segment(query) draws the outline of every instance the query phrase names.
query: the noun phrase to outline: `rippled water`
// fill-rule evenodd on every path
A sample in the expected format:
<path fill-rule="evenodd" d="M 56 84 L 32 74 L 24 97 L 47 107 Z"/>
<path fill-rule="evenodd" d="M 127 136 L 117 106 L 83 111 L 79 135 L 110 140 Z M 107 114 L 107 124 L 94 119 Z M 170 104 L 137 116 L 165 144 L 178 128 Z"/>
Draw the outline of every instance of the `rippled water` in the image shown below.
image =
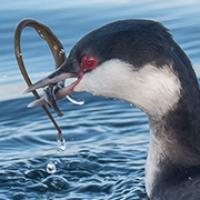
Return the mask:
<path fill-rule="evenodd" d="M 144 165 L 147 153 L 148 143 L 148 121 L 144 113 L 132 106 L 122 101 L 114 100 L 91 96 L 89 93 L 74 94 L 75 99 L 81 99 L 87 102 L 82 106 L 73 105 L 66 100 L 59 104 L 66 115 L 58 120 L 62 127 L 66 141 L 66 150 L 62 152 L 57 151 L 56 131 L 44 113 L 40 108 L 27 110 L 26 106 L 33 98 L 29 96 L 22 95 L 25 85 L 19 72 L 13 49 L 13 36 L 17 23 L 24 18 L 34 18 L 50 26 L 64 45 L 66 52 L 86 33 L 104 24 L 118 19 L 137 18 L 153 19 L 160 21 L 170 29 L 176 40 L 181 45 L 192 60 L 197 75 L 199 75 L 200 51 L 200 1 L 191 0 L 175 1 L 142 0 L 96 1 L 87 0 L 65 1 L 56 2 L 52 0 L 36 1 L 32 0 L 28 1 L 23 0 L 10 2 L 5 0 L 1 0 L 0 37 L 0 127 L 1 131 L 0 138 L 0 199 L 36 199 L 105 200 L 132 200 L 147 199 L 144 187 Z M 36 80 L 42 77 L 53 69 L 54 63 L 47 46 L 30 28 L 23 33 L 23 49 L 25 60 L 32 78 Z"/>

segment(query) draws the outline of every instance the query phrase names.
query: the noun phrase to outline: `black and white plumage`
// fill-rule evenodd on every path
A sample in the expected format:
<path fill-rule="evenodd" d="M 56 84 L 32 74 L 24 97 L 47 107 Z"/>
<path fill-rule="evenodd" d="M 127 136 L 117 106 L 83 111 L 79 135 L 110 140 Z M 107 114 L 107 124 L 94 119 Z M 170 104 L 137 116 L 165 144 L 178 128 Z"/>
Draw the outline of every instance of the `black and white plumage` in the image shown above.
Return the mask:
<path fill-rule="evenodd" d="M 167 29 L 157 22 L 146 20 L 123 20 L 106 25 L 88 34 L 79 41 L 70 52 L 67 62 L 60 67 L 60 69 L 41 82 L 35 84 L 29 91 L 39 87 L 43 87 L 54 80 L 58 81 L 72 76 L 78 79 L 72 85 L 62 89 L 56 94 L 58 99 L 73 91 L 86 91 L 96 95 L 102 95 L 107 97 L 123 99 L 134 104 L 145 112 L 149 116 L 150 132 L 150 144 L 146 166 L 146 175 L 145 182 L 147 194 L 151 200 L 195 200 L 200 199 L 200 94 L 197 79 L 189 59 L 183 51 L 172 38 Z"/>

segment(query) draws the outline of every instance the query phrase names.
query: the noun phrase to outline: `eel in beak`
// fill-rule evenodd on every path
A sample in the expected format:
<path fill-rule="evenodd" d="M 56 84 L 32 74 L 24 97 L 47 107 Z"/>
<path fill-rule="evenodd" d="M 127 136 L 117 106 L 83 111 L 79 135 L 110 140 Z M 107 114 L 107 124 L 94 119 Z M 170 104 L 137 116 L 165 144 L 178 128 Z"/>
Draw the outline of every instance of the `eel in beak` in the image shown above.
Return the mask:
<path fill-rule="evenodd" d="M 74 87 L 79 83 L 82 77 L 82 75 L 76 72 L 72 72 L 70 69 L 70 65 L 68 64 L 67 59 L 66 59 L 57 70 L 45 78 L 33 84 L 28 88 L 25 91 L 25 93 L 31 92 L 37 89 L 44 88 L 44 92 L 43 96 L 39 99 L 36 100 L 27 106 L 30 107 L 38 106 L 40 105 L 47 104 L 51 107 L 58 113 L 58 108 L 56 102 L 57 101 L 64 98 L 66 96 L 70 95 L 73 91 Z M 68 84 L 65 83 L 68 82 Z"/>
<path fill-rule="evenodd" d="M 75 72 L 66 72 L 67 66 L 67 60 L 65 60 L 65 62 L 54 72 L 45 78 L 35 83 L 30 86 L 25 91 L 25 93 L 32 92 L 32 91 L 37 89 L 46 87 L 47 86 L 51 87 L 52 86 L 56 86 L 59 90 L 56 91 L 56 98 L 57 100 L 61 99 L 65 96 L 70 94 L 73 90 L 73 89 L 78 83 L 80 79 L 81 78 L 79 74 Z M 74 81 L 69 85 L 66 87 L 64 87 L 64 83 L 63 81 L 67 79 L 72 79 L 72 77 Z"/>
<path fill-rule="evenodd" d="M 30 27 L 34 29 L 35 29 L 39 36 L 47 42 L 55 61 L 56 67 L 57 68 L 63 64 L 64 64 L 67 58 L 65 54 L 64 49 L 62 44 L 48 27 L 43 24 L 31 19 L 26 19 L 22 21 L 18 24 L 18 25 L 15 32 L 15 42 L 14 40 L 16 58 L 18 63 L 19 67 L 24 79 L 29 87 L 32 88 L 32 83 L 24 64 L 23 59 L 21 48 L 21 38 L 22 32 L 26 27 Z M 58 132 L 58 140 L 60 144 L 64 144 L 64 138 L 62 134 L 62 131 L 60 127 L 57 123 L 45 104 L 42 104 L 42 108 L 46 113 L 51 121 Z M 54 79 L 51 87 L 50 88 L 46 93 L 47 93 L 47 97 L 51 97 L 50 93 L 52 92 L 55 87 L 54 88 L 54 83 L 55 83 L 60 80 L 62 81 L 63 80 L 63 76 L 58 76 L 58 80 Z M 57 106 L 56 101 L 54 103 L 52 99 L 47 100 L 52 103 L 51 104 L 54 109 L 57 113 L 58 115 L 62 115 L 62 113 Z M 38 101 L 41 99 L 40 95 L 38 94 L 36 90 L 33 89 L 29 91 L 31 91 Z M 41 84 L 39 85 L 45 85 L 45 82 L 48 84 L 48 80 L 47 80 L 39 83 Z M 49 78 L 51 79 L 51 75 Z"/>
<path fill-rule="evenodd" d="M 15 36 L 15 52 L 18 64 L 22 74 L 25 80 L 29 87 L 25 92 L 32 92 L 37 99 L 34 102 L 30 103 L 28 107 L 31 107 L 41 105 L 50 118 L 53 123 L 58 127 L 55 121 L 48 110 L 47 105 L 53 108 L 58 115 L 62 117 L 62 113 L 59 109 L 55 101 L 62 98 L 66 95 L 70 94 L 74 86 L 78 83 L 78 79 L 68 87 L 64 88 L 64 79 L 75 77 L 77 76 L 75 73 L 67 72 L 66 73 L 62 70 L 67 66 L 68 60 L 65 54 L 64 49 L 62 44 L 48 27 L 43 24 L 31 19 L 25 19 L 19 23 L 16 29 Z M 33 85 L 24 65 L 20 41 L 21 43 L 21 34 L 24 28 L 30 27 L 36 30 L 39 36 L 47 42 L 50 49 L 54 58 L 57 70 L 46 78 L 40 81 Z M 44 86 L 49 86 L 44 90 L 44 94 L 41 98 L 35 89 L 46 87 Z"/>

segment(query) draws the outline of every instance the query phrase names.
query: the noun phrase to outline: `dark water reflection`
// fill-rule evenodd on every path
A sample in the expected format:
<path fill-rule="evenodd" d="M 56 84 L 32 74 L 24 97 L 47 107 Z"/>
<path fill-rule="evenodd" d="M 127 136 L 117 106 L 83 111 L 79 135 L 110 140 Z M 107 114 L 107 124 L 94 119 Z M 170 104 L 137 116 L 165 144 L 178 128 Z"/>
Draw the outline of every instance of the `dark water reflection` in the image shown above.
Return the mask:
<path fill-rule="evenodd" d="M 170 29 L 175 38 L 191 58 L 196 72 L 199 76 L 200 69 L 198 66 L 200 62 L 200 2 L 185 0 L 180 2 L 151 0 L 101 1 L 74 1 L 56 2 L 52 0 L 36 1 L 18 1 L 10 3 L 2 0 L 0 11 L 1 15 L 0 22 L 0 64 L 0 128 L 1 132 L 0 139 L 0 199 L 52 199 L 89 200 L 93 199 L 98 200 L 137 200 L 146 199 L 144 184 L 144 166 L 148 144 L 148 131 L 147 118 L 142 112 L 125 102 L 95 97 L 85 93 L 73 95 L 78 99 L 84 99 L 87 103 L 83 106 L 77 106 L 65 101 L 60 104 L 66 116 L 58 120 L 64 131 L 66 142 L 66 150 L 62 152 L 57 152 L 56 132 L 41 109 L 27 109 L 26 105 L 34 98 L 27 96 L 26 98 L 20 94 L 26 88 L 19 71 L 15 59 L 13 47 L 13 36 L 17 23 L 23 18 L 35 18 L 50 26 L 55 32 L 64 45 L 67 53 L 81 36 L 93 29 L 114 20 L 132 18 L 141 18 L 159 20 Z M 39 40 L 34 31 L 27 29 L 23 35 L 23 49 L 25 60 L 32 78 L 36 80 L 43 76 L 49 71 L 53 69 L 54 64 L 46 44 Z M 52 174 L 47 172 L 46 168 L 49 163 L 53 163 L 56 167 L 56 172 Z"/>

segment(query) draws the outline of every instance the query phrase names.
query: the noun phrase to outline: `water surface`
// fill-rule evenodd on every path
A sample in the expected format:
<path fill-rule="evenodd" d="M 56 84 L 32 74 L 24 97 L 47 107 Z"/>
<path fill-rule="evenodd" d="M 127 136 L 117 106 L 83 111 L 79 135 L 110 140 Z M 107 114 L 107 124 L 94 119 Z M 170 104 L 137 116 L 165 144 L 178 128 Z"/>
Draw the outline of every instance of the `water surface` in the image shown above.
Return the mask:
<path fill-rule="evenodd" d="M 86 93 L 72 95 L 77 99 L 86 100 L 85 106 L 76 106 L 65 100 L 59 103 L 66 116 L 57 119 L 63 130 L 66 141 L 66 149 L 63 153 L 57 151 L 56 131 L 44 113 L 40 108 L 27 110 L 26 106 L 34 97 L 22 95 L 25 85 L 16 63 L 13 46 L 13 37 L 17 23 L 23 18 L 33 18 L 47 24 L 56 34 L 63 43 L 67 53 L 76 42 L 86 33 L 102 25 L 115 20 L 135 18 L 153 19 L 161 22 L 170 29 L 175 39 L 188 54 L 199 78 L 200 48 L 200 1 L 177 1 L 139 0 L 114 1 L 110 0 L 105 1 L 91 0 L 62 1 L 56 2 L 52 0 L 36 1 L 32 0 L 28 1 L 23 0 L 10 2 L 1 0 L 0 37 L 0 122 L 0 199 L 37 199 L 100 200 L 136 200 L 147 199 L 144 187 L 144 167 L 148 146 L 148 120 L 144 113 L 123 101 L 95 97 Z M 37 80 L 53 70 L 54 63 L 47 46 L 30 28 L 23 32 L 23 50 L 26 64 L 33 80 Z M 47 164 L 51 164 L 56 167 L 47 170 Z"/>

